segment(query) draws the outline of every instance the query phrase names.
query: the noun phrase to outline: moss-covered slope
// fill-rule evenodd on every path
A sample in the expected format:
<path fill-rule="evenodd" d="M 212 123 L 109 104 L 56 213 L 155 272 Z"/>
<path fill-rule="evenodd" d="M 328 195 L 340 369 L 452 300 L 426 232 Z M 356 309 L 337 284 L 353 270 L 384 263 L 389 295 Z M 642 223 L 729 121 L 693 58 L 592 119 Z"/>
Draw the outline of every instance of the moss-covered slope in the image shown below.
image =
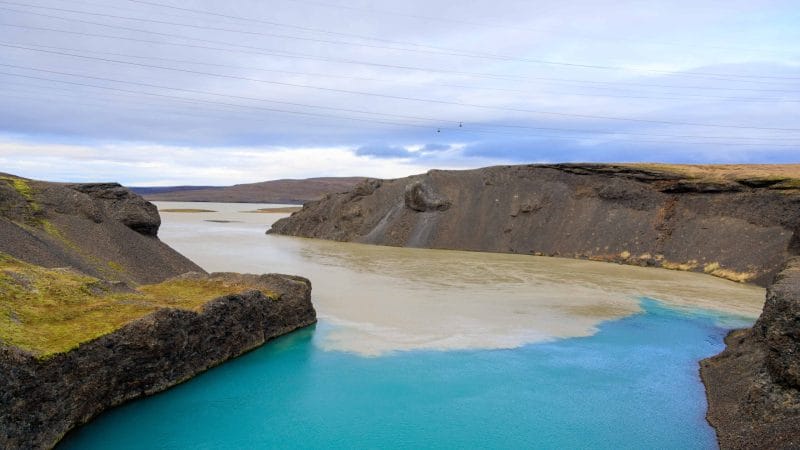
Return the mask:
<path fill-rule="evenodd" d="M 20 348 L 42 358 L 68 351 L 83 343 L 112 332 L 130 322 L 162 308 L 174 308 L 197 311 L 211 299 L 234 293 L 258 289 L 244 282 L 218 277 L 210 277 L 194 273 L 155 284 L 143 285 L 134 288 L 120 282 L 110 282 L 87 276 L 68 268 L 49 269 L 25 263 L 0 252 L 0 342 Z M 261 289 L 262 294 L 274 299 L 277 294 Z"/>

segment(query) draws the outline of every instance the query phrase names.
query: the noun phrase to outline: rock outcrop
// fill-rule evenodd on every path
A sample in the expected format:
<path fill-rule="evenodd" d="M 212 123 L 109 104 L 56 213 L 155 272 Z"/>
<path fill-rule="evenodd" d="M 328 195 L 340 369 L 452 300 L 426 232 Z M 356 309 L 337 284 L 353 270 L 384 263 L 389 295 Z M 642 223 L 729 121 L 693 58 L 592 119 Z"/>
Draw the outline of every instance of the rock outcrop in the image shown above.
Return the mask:
<path fill-rule="evenodd" d="M 72 267 L 88 275 L 103 279 L 135 283 L 155 283 L 188 272 L 202 272 L 201 268 L 160 241 L 157 237 L 160 220 L 156 207 L 131 191 L 115 183 L 99 184 L 63 184 L 38 181 L 0 174 L 0 252 L 43 267 Z"/>
<path fill-rule="evenodd" d="M 321 200 L 306 203 L 302 210 L 274 224 L 269 233 L 386 245 L 532 254 L 582 258 L 704 272 L 738 281 L 767 285 L 785 260 L 800 219 L 800 189 L 782 179 L 701 177 L 659 167 L 566 164 L 493 167 L 466 171 L 431 171 L 423 175 L 393 180 L 367 180 L 349 192 L 328 195 Z"/>
<path fill-rule="evenodd" d="M 87 194 L 101 205 L 105 213 L 129 228 L 144 235 L 156 237 L 161 221 L 156 206 L 117 183 L 95 183 L 93 184 L 71 184 L 66 186 L 79 192 Z"/>
<path fill-rule="evenodd" d="M 154 394 L 186 380 L 199 373 L 261 345 L 271 339 L 315 322 L 315 312 L 310 300 L 310 282 L 303 278 L 280 275 L 246 276 L 231 274 L 211 274 L 210 279 L 235 279 L 262 289 L 237 293 L 211 300 L 198 312 L 181 309 L 165 308 L 129 323 L 116 331 L 81 345 L 73 350 L 42 359 L 13 347 L 0 345 L 0 448 L 51 448 L 67 431 L 89 420 L 104 410 L 134 398 Z"/>
<path fill-rule="evenodd" d="M 722 353 L 701 362 L 701 375 L 706 385 L 709 408 L 707 418 L 717 431 L 721 449 L 757 449 L 800 448 L 800 257 L 792 257 L 767 291 L 767 298 L 762 315 L 752 329 L 733 331 L 726 339 L 727 349 Z"/>
<path fill-rule="evenodd" d="M 283 334 L 316 322 L 316 314 L 310 300 L 311 283 L 304 278 L 281 275 L 206 274 L 202 269 L 157 239 L 160 220 L 156 207 L 118 184 L 69 184 L 49 183 L 0 174 L 0 448 L 52 448 L 65 433 L 114 405 L 163 390 Z"/>

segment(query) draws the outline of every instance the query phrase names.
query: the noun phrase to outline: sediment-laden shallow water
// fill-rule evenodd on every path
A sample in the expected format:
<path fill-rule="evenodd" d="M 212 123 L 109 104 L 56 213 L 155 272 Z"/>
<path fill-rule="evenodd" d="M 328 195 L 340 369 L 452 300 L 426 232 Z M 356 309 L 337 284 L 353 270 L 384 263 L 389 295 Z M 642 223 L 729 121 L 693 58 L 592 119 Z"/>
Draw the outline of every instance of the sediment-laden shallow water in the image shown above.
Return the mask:
<path fill-rule="evenodd" d="M 162 213 L 161 238 L 208 270 L 295 273 L 311 278 L 320 321 L 317 327 L 284 337 L 162 394 L 114 409 L 66 438 L 61 448 L 385 448 L 410 447 L 443 448 L 587 447 L 596 448 L 715 448 L 714 433 L 704 420 L 706 404 L 696 361 L 722 350 L 722 338 L 729 329 L 749 325 L 760 310 L 764 290 L 696 274 L 551 258 L 366 246 L 264 235 L 267 226 L 282 215 L 246 212 L 264 205 L 230 204 L 164 204 L 160 208 L 209 208 L 216 213 Z"/>

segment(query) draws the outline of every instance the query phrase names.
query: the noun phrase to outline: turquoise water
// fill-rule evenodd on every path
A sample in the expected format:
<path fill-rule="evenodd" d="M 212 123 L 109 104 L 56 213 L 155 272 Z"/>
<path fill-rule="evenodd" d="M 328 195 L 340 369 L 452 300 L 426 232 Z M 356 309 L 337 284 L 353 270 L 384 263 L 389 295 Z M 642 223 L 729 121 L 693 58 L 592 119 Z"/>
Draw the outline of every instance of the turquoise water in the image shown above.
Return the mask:
<path fill-rule="evenodd" d="M 704 419 L 706 403 L 696 361 L 722 351 L 722 339 L 729 328 L 747 326 L 749 321 L 699 310 L 675 310 L 653 300 L 642 299 L 643 313 L 602 324 L 596 335 L 529 345 L 509 350 L 397 352 L 378 357 L 363 357 L 348 353 L 322 350 L 314 343 L 331 329 L 326 323 L 291 334 L 161 394 L 114 409 L 66 437 L 58 449 L 112 449 L 387 448 L 716 448 L 715 435 Z"/>

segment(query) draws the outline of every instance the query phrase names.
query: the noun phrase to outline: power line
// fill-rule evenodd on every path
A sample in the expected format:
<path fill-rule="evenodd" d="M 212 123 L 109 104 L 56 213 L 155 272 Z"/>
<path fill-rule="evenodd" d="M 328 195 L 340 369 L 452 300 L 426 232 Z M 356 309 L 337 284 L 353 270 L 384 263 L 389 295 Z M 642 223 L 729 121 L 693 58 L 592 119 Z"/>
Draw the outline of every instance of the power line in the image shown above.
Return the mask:
<path fill-rule="evenodd" d="M 488 59 L 509 60 L 514 60 L 508 57 L 463 53 L 459 53 L 429 50 L 393 47 L 342 41 L 337 41 L 315 38 L 252 31 L 182 23 L 151 19 L 132 17 L 70 9 L 49 7 L 0 0 L 0 3 L 4 4 L 64 12 L 75 13 L 94 16 L 127 20 L 142 22 L 209 30 L 260 36 L 298 40 L 330 44 L 383 49 L 440 55 L 457 56 Z M 6 8 L 0 8 L 10 11 L 40 15 L 29 11 L 23 11 Z M 44 15 L 46 17 L 58 18 L 66 20 L 79 20 L 72 18 Z M 92 22 L 86 23 L 98 24 Z"/>
<path fill-rule="evenodd" d="M 622 84 L 618 82 L 589 80 L 578 80 L 558 78 L 519 76 L 468 72 L 373 63 L 284 53 L 274 53 L 214 47 L 183 43 L 166 42 L 135 38 L 102 34 L 16 24 L 0 23 L 1 26 L 86 36 L 162 45 L 202 49 L 232 53 L 251 54 L 284 58 L 334 62 L 348 64 L 364 65 L 423 72 L 449 74 L 494 80 L 508 80 L 518 82 L 543 81 L 561 83 L 568 83 L 587 84 L 605 86 L 614 86 Z M 722 91 L 762 92 L 796 93 L 797 90 L 782 89 L 746 88 L 710 86 L 689 86 L 626 82 L 626 86 L 653 88 L 684 89 L 696 89 Z"/>
<path fill-rule="evenodd" d="M 389 122 L 369 119 L 313 113 L 262 107 L 251 105 L 243 105 L 220 102 L 215 101 L 194 99 L 194 102 L 228 106 L 233 107 L 258 109 L 273 112 L 289 114 L 294 114 L 306 116 L 331 118 L 336 119 L 375 123 L 400 126 L 409 126 L 422 128 L 431 130 L 435 127 L 414 124 Z M 63 80 L 51 79 L 27 75 L 4 72 L 0 72 L 0 75 L 19 77 L 67 84 L 101 89 L 119 92 L 138 94 L 165 98 L 183 100 L 187 99 L 180 97 L 148 92 L 130 90 L 112 87 L 89 84 Z"/>
<path fill-rule="evenodd" d="M 735 142 L 731 143 L 723 142 L 701 142 L 683 141 L 631 139 L 619 138 L 615 136 L 610 136 L 614 142 L 697 145 L 714 145 L 760 147 L 796 147 L 796 144 L 768 144 Z M 438 130 L 451 130 L 459 133 L 485 135 L 497 135 L 495 134 L 518 136 L 518 133 L 508 133 L 478 129 L 464 129 L 457 127 L 439 127 Z M 534 135 L 526 134 L 525 136 L 543 139 L 574 140 L 586 139 L 586 136 L 550 135 Z M 61 80 L 49 80 L 63 83 L 130 93 L 134 93 L 136 91 L 121 90 L 109 87 L 70 82 Z M 410 124 L 404 124 L 365 120 L 334 116 L 312 115 L 312 116 L 338 119 L 355 120 L 374 123 L 404 126 Z M 238 108 L 265 109 L 246 105 L 237 105 L 201 100 L 189 101 L 195 103 L 201 103 L 220 104 Z M 71 106 L 78 104 L 93 106 L 105 106 L 109 103 L 86 103 L 83 99 L 79 102 L 70 102 Z M 3 75 L 17 76 L 42 80 L 48 79 L 37 77 L 30 77 L 23 75 L 0 72 Z M 207 117 L 180 110 L 179 114 L 203 118 Z M 141 92 L 141 94 L 163 97 L 171 97 L 151 93 Z M 244 111 L 236 111 L 216 110 L 228 113 L 240 113 Z M 422 127 L 432 131 L 432 127 Z M 43 101 L 47 101 L 48 99 L 39 98 Z M 21 97 L 12 93 L 12 96 Z M 177 97 L 178 100 L 186 100 Z M 143 105 L 147 103 L 137 102 Z"/>
<path fill-rule="evenodd" d="M 429 21 L 452 23 L 473 26 L 497 28 L 505 30 L 512 29 L 523 31 L 532 31 L 536 32 L 545 31 L 549 33 L 554 33 L 564 34 L 561 30 L 549 28 L 538 29 L 517 27 L 506 24 L 479 22 L 458 19 L 454 19 L 449 17 L 437 17 L 383 10 L 371 8 L 361 8 L 348 5 L 334 4 L 324 2 L 305 0 L 283 0 L 288 2 L 320 6 L 328 8 L 340 9 L 372 14 L 383 15 L 395 17 L 403 17 Z M 691 47 L 697 47 L 738 51 L 770 52 L 779 53 L 785 53 L 777 49 L 751 48 L 746 48 L 690 43 Z M 583 40 L 590 40 L 595 41 L 599 39 L 609 41 L 626 42 L 630 42 L 634 40 L 633 38 L 613 38 L 593 36 L 577 36 L 573 33 L 570 33 L 570 37 L 576 37 Z M 648 41 L 648 43 L 656 45 L 686 47 L 686 43 Z"/>
<path fill-rule="evenodd" d="M 371 81 L 396 84 L 398 80 L 392 80 L 384 78 L 362 77 L 285 70 L 269 69 L 259 67 L 223 64 L 204 61 L 197 61 L 150 56 L 145 56 L 114 52 L 96 51 L 37 44 L 6 43 L 13 45 L 28 46 L 74 52 L 79 52 L 139 59 L 162 61 L 175 63 L 258 71 L 274 73 L 278 73 L 326 78 L 343 79 L 363 81 Z M 658 99 L 682 101 L 687 99 L 720 100 L 728 102 L 759 103 L 800 103 L 800 99 L 766 98 L 748 98 L 726 97 L 682 93 L 669 96 L 635 95 L 612 95 L 600 93 L 541 91 L 536 93 L 556 95 L 579 96 L 617 99 L 621 98 L 628 99 Z M 521 93 L 531 95 L 530 91 L 519 89 L 462 85 L 442 83 L 424 83 L 427 85 L 451 88 Z"/>
<path fill-rule="evenodd" d="M 526 58 L 486 53 L 466 53 L 455 49 L 433 52 L 429 51 L 327 40 L 259 32 L 237 30 L 140 18 L 134 18 L 123 16 L 59 8 L 54 8 L 0 0 L 0 3 L 90 15 L 128 20 L 221 31 L 259 35 L 318 42 L 330 44 L 377 48 L 401 51 L 432 53 L 443 55 L 487 59 L 503 61 L 513 61 L 574 68 L 619 71 L 634 71 L 664 74 L 687 77 L 720 79 L 732 81 L 761 80 L 800 80 L 800 78 L 759 75 L 725 74 L 702 72 L 693 72 L 689 73 L 650 69 L 633 68 L 592 64 L 556 61 L 540 59 Z M 210 43 L 257 49 L 261 48 L 211 40 L 199 39 L 167 33 L 163 33 L 78 19 L 7 8 L 0 8 L 9 11 L 51 18 L 131 31 L 148 33 Z M 739 80 L 729 78 L 739 78 Z"/>
<path fill-rule="evenodd" d="M 438 122 L 437 118 L 384 113 L 361 110 L 300 103 L 238 95 L 228 94 L 223 94 L 205 91 L 173 87 L 148 83 L 129 81 L 125 81 L 109 78 L 86 75 L 81 75 L 58 71 L 33 68 L 9 64 L 0 63 L 1 66 L 14 68 L 82 78 L 147 87 L 177 91 L 195 94 L 211 95 L 221 97 L 252 101 L 258 101 L 310 108 L 323 109 L 345 112 L 364 114 L 377 115 L 396 118 Z M 449 121 L 451 123 L 457 124 L 459 122 Z"/>
<path fill-rule="evenodd" d="M 325 109 L 372 115 L 378 115 L 405 119 L 429 121 L 440 125 L 448 122 L 455 128 L 456 124 L 460 125 L 464 123 L 449 120 L 441 121 L 435 118 L 429 117 L 390 114 L 368 111 L 286 102 L 260 98 L 219 93 L 181 88 L 133 81 L 124 81 L 115 79 L 85 75 L 0 63 L 1 66 L 47 73 L 125 84 L 197 94 L 210 95 L 219 97 L 253 101 L 260 101 L 285 104 L 296 106 Z M 769 138 L 732 137 L 728 136 L 706 136 L 624 132 L 612 132 L 600 130 L 593 130 L 569 128 L 543 127 L 516 125 L 492 124 L 488 127 L 519 129 L 526 129 L 544 131 L 559 131 L 614 135 L 631 135 L 635 136 L 704 139 L 749 139 L 772 140 Z M 201 100 L 186 99 L 182 97 L 175 97 L 183 101 L 196 102 L 206 102 Z M 475 126 L 488 126 L 466 122 L 471 130 Z M 427 127 L 433 129 L 436 125 L 432 124 Z M 248 107 L 245 105 L 235 105 L 239 107 Z M 35 79 L 50 80 L 38 77 Z M 90 87 L 95 87 L 95 85 L 86 85 Z M 778 138 L 773 140 L 785 140 Z M 62 80 L 51 80 L 58 82 Z"/>
<path fill-rule="evenodd" d="M 231 75 L 218 74 L 193 70 L 169 67 L 81 55 L 67 53 L 6 44 L 0 43 L 0 46 L 59 55 L 126 65 L 210 76 L 228 79 L 232 79 L 284 86 L 348 94 L 427 103 L 469 107 L 484 109 L 558 116 L 643 123 L 647 123 L 667 125 L 679 125 L 734 129 L 746 129 L 787 132 L 798 132 L 800 128 L 760 127 L 739 125 L 715 124 L 647 119 L 598 115 L 567 113 L 519 108 L 503 107 L 462 102 L 456 102 L 386 94 L 309 85 L 304 84 L 283 82 Z"/>
<path fill-rule="evenodd" d="M 257 47 L 222 42 L 218 44 L 242 48 L 247 50 L 213 47 L 191 44 L 156 41 L 143 39 L 74 31 L 34 26 L 5 23 L 0 23 L 0 26 L 55 32 L 78 35 L 124 40 L 163 45 L 169 45 L 227 52 L 253 54 L 285 58 L 341 63 L 417 71 L 432 73 L 452 74 L 491 79 L 518 80 L 523 78 L 507 75 L 469 72 L 408 66 L 361 61 L 340 59 L 265 49 Z M 162 33 L 146 31 L 140 31 L 145 33 L 175 37 L 183 39 L 204 42 L 217 42 Z M 111 28 L 117 28 L 109 25 L 102 25 Z"/>
<path fill-rule="evenodd" d="M 131 2 L 143 4 L 176 10 L 187 11 L 199 14 L 203 14 L 226 18 L 293 28 L 330 34 L 347 35 L 364 39 L 373 39 L 372 37 L 355 35 L 353 34 L 332 32 L 327 30 L 283 24 L 277 22 L 267 21 L 255 18 L 250 18 L 219 13 L 208 11 L 182 7 L 144 0 L 127 0 Z M 686 76 L 702 75 L 727 77 L 731 76 L 749 78 L 763 78 L 796 80 L 800 80 L 800 78 L 794 77 L 786 77 L 743 75 L 711 73 L 695 72 L 691 75 L 669 71 L 653 69 L 639 69 L 572 63 L 564 63 L 552 61 L 528 59 L 528 61 L 546 64 L 552 64 L 579 67 L 615 70 L 634 70 L 652 73 L 656 73 Z M 426 46 L 429 48 L 434 48 L 447 51 L 458 51 L 450 48 Z M 419 45 L 413 43 L 394 41 L 394 43 L 405 45 Z"/>

